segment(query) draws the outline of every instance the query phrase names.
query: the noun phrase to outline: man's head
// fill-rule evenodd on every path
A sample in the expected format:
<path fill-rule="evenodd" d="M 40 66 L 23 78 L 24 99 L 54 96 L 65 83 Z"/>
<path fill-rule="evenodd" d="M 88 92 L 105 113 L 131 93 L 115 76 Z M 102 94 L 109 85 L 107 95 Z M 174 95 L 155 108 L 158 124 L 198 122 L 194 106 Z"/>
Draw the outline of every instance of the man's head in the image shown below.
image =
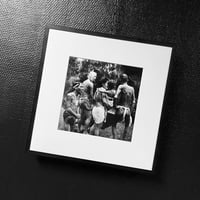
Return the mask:
<path fill-rule="evenodd" d="M 82 92 L 80 87 L 80 83 L 78 84 L 74 87 L 74 91 L 76 96 L 81 95 Z"/>
<path fill-rule="evenodd" d="M 116 89 L 115 88 L 115 81 L 113 80 L 109 80 L 108 83 L 108 90 Z"/>
<path fill-rule="evenodd" d="M 120 78 L 121 78 L 121 82 L 123 83 L 127 83 L 128 82 L 128 78 L 127 74 L 122 74 Z"/>
<path fill-rule="evenodd" d="M 107 88 L 108 79 L 106 78 L 102 78 L 100 81 L 101 86 L 105 88 L 106 90 Z"/>
<path fill-rule="evenodd" d="M 88 79 L 93 82 L 96 80 L 97 74 L 96 72 L 92 71 L 88 74 Z"/>

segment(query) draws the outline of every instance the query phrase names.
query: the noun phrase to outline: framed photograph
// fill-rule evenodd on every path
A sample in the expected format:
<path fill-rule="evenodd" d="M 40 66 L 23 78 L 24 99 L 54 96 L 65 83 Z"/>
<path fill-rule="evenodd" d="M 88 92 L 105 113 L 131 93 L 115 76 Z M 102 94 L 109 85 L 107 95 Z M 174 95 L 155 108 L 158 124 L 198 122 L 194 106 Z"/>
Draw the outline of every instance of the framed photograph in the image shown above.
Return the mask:
<path fill-rule="evenodd" d="M 150 44 L 128 38 L 114 36 L 107 34 L 97 33 L 57 26 L 53 26 L 46 29 L 46 38 L 44 42 L 40 71 L 37 86 L 31 123 L 30 127 L 31 137 L 29 147 L 29 151 L 39 153 L 98 162 L 124 167 L 152 171 L 158 134 L 162 108 L 169 69 L 172 47 L 158 44 Z"/>

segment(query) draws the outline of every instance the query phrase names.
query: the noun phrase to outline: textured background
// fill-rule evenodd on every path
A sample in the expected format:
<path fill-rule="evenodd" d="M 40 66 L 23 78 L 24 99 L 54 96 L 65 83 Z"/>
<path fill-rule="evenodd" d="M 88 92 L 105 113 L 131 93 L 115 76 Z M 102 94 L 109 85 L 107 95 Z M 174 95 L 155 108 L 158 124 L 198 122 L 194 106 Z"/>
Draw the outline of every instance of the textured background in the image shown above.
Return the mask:
<path fill-rule="evenodd" d="M 19 199 L 39 200 L 50 199 L 135 199 L 175 200 L 179 199 L 188 200 L 196 200 L 200 198 L 200 184 L 199 180 L 200 172 L 200 132 L 199 128 L 200 120 L 200 66 L 200 5 L 198 0 L 170 0 L 166 1 L 152 0 L 69 0 L 0 0 L 0 7 L 0 199 L 6 200 Z M 30 117 L 40 60 L 45 24 L 53 24 L 73 27 L 93 31 L 133 37 L 158 42 L 174 42 L 173 61 L 167 89 L 160 129 L 158 161 L 156 167 L 156 174 L 149 176 L 132 172 L 128 172 L 99 166 L 47 158 L 36 157 L 25 152 L 26 142 Z"/>

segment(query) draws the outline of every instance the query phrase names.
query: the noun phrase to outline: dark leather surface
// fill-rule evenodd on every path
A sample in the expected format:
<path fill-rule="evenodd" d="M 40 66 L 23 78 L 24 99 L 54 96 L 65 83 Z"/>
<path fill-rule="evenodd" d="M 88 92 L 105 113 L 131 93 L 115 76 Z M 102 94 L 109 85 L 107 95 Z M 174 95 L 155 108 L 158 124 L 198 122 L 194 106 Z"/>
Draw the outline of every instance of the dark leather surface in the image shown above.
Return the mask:
<path fill-rule="evenodd" d="M 200 165 L 199 153 L 200 149 L 200 118 L 199 114 L 200 92 L 200 55 L 200 3 L 196 0 L 186 1 L 188 0 L 177 1 L 173 0 L 163 1 L 155 0 L 151 1 L 147 0 L 108 0 L 65 0 L 61 1 L 55 0 L 23 0 L 19 1 L 13 0 L 8 1 L 2 0 L 0 4 L 0 199 L 6 200 L 19 199 L 39 200 L 50 199 L 146 199 L 164 200 L 179 199 L 185 200 L 192 199 L 199 199 L 200 195 L 199 171 Z M 159 151 L 154 175 L 146 175 L 99 166 L 47 158 L 38 157 L 28 154 L 25 150 L 27 135 L 40 60 L 45 24 L 53 24 L 88 30 L 133 37 L 156 42 L 167 42 L 174 43 L 173 60 L 170 72 L 160 129 L 159 140 Z"/>

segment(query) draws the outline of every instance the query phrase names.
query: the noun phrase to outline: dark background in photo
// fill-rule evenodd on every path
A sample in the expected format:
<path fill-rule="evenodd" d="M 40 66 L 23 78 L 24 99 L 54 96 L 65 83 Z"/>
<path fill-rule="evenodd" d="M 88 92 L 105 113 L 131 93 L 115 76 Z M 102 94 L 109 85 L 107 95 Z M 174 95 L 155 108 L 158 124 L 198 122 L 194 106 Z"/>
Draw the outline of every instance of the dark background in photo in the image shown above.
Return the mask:
<path fill-rule="evenodd" d="M 69 59 L 67 69 L 67 73 L 66 77 L 64 90 L 62 104 L 63 105 L 67 98 L 67 94 L 73 91 L 74 85 L 78 85 L 88 79 L 88 74 L 93 70 L 97 75 L 97 76 L 94 82 L 94 90 L 93 88 L 94 96 L 97 89 L 101 87 L 101 79 L 106 78 L 109 82 L 113 81 L 114 85 L 112 86 L 116 93 L 118 87 L 121 83 L 121 74 L 127 74 L 128 78 L 128 85 L 134 88 L 134 93 L 137 103 L 139 92 L 141 82 L 142 72 L 142 68 L 132 66 L 128 66 L 120 64 L 106 62 L 95 60 L 89 59 L 70 56 Z M 76 132 L 81 133 L 78 127 L 78 123 L 81 119 L 76 119 L 70 115 L 68 120 L 65 116 L 63 107 L 62 105 L 61 111 L 61 115 L 59 121 L 58 129 L 72 132 Z M 113 136 L 112 131 L 112 121 L 117 117 L 115 114 L 111 114 L 108 109 L 106 120 L 108 122 L 103 124 L 105 125 L 100 129 L 100 134 L 99 136 L 111 138 Z M 134 111 L 131 118 L 132 123 L 128 129 L 128 132 L 123 140 L 130 141 L 132 140 L 133 129 L 136 110 L 137 110 L 137 104 L 136 102 L 135 106 Z M 116 133 L 117 139 L 122 139 L 120 136 L 122 135 L 125 127 L 125 123 L 121 119 L 117 124 Z M 73 130 L 68 130 L 67 128 L 63 128 L 64 124 L 74 124 L 73 128 L 76 124 L 76 128 Z M 92 119 L 89 128 L 91 128 L 94 122 Z M 76 113 L 81 113 L 76 108 Z M 80 108 L 80 100 L 77 107 Z M 113 106 L 109 110 L 113 109 L 115 110 Z M 93 107 L 94 103 L 90 102 Z M 74 118 L 76 122 L 73 121 Z"/>
<path fill-rule="evenodd" d="M 117 200 L 128 199 L 134 199 L 145 200 L 149 199 L 160 200 L 197 200 L 200 196 L 200 161 L 199 157 L 200 147 L 200 68 L 200 39 L 200 5 L 199 0 L 185 0 L 179 1 L 171 0 L 165 1 L 151 0 L 135 0 L 131 1 L 125 0 L 89 0 L 81 1 L 67 0 L 63 1 L 57 0 L 42 0 L 32 1 L 18 0 L 1 0 L 0 7 L 0 199 L 5 200 L 19 199 L 24 200 L 78 200 L 83 199 L 92 200 L 113 199 Z M 149 41 L 173 43 L 173 51 L 172 62 L 159 132 L 158 149 L 156 156 L 155 174 L 149 176 L 142 173 L 124 171 L 101 166 L 41 157 L 37 157 L 26 152 L 25 148 L 27 141 L 28 131 L 39 69 L 45 26 L 48 24 L 53 24 L 110 34 L 129 37 Z"/>

